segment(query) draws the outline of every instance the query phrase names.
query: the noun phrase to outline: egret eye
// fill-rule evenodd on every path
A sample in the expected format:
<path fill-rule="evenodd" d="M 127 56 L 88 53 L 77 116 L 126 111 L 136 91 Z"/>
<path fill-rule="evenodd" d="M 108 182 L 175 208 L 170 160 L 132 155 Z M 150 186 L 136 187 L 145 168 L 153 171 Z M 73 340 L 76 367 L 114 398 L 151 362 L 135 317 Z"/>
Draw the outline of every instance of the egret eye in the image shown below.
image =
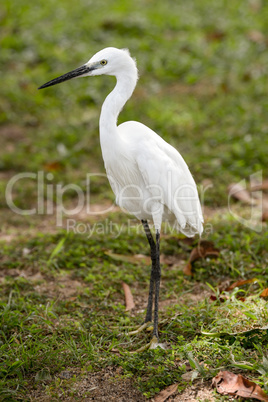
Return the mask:
<path fill-rule="evenodd" d="M 104 66 L 105 65 L 107 64 L 107 60 L 103 60 L 99 63 Z"/>

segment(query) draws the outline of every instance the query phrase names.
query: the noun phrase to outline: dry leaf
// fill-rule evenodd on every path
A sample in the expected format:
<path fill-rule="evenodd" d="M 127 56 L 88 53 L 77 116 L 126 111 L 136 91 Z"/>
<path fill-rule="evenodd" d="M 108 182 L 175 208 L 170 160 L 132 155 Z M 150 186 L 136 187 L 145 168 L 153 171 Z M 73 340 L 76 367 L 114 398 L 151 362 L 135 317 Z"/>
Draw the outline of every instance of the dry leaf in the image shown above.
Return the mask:
<path fill-rule="evenodd" d="M 260 182 L 251 183 L 250 191 L 247 190 L 244 185 L 239 184 L 232 184 L 228 187 L 229 195 L 246 204 L 260 206 L 262 206 L 262 221 L 268 221 L 268 200 L 267 195 L 263 193 L 263 191 L 268 189 L 268 180 L 266 179 Z M 256 194 L 253 193 L 257 191 L 262 191 L 262 194 L 259 198 Z M 250 192 L 252 193 L 252 197 L 250 193 Z"/>
<path fill-rule="evenodd" d="M 218 30 L 217 30 L 206 33 L 206 37 L 207 41 L 211 42 L 214 41 L 221 41 L 226 38 L 226 33 L 222 31 Z"/>
<path fill-rule="evenodd" d="M 268 288 L 264 289 L 260 295 L 260 297 L 268 297 Z"/>
<path fill-rule="evenodd" d="M 248 204 L 253 205 L 257 203 L 257 200 L 253 199 L 250 194 L 245 188 L 245 187 L 238 183 L 233 183 L 229 185 L 228 188 L 229 195 L 244 203 Z"/>
<path fill-rule="evenodd" d="M 256 278 L 250 278 L 252 279 L 244 280 L 239 280 L 235 282 L 229 286 L 224 290 L 229 291 L 230 291 L 234 289 L 235 287 L 239 287 L 244 285 L 247 284 L 251 283 L 258 282 L 258 279 Z"/>
<path fill-rule="evenodd" d="M 263 222 L 268 221 L 268 209 L 266 210 L 264 210 L 262 216 L 262 220 Z"/>
<path fill-rule="evenodd" d="M 64 166 L 61 162 L 57 161 L 51 161 L 53 162 L 48 162 L 44 165 L 44 169 L 47 171 L 51 172 L 52 171 L 58 171 L 63 170 Z"/>
<path fill-rule="evenodd" d="M 135 307 L 135 306 L 133 298 L 130 288 L 127 284 L 123 282 L 122 285 L 124 291 L 125 297 L 126 311 L 129 311 Z"/>
<path fill-rule="evenodd" d="M 193 275 L 192 270 L 192 266 L 190 262 L 188 262 L 185 267 L 184 266 L 183 272 L 185 275 L 189 276 Z"/>
<path fill-rule="evenodd" d="M 166 401 L 169 397 L 177 391 L 178 385 L 179 384 L 174 384 L 172 385 L 171 385 L 165 389 L 161 391 L 158 395 L 154 397 L 154 402 L 162 402 Z"/>
<path fill-rule="evenodd" d="M 225 395 L 229 395 L 237 397 L 250 398 L 254 398 L 263 401 L 268 402 L 268 397 L 264 391 L 260 387 L 260 386 L 244 377 L 241 374 L 237 375 L 228 371 L 220 371 L 217 376 L 213 378 L 212 382 L 212 386 L 216 387 L 218 393 Z"/>
<path fill-rule="evenodd" d="M 220 296 L 218 297 L 214 295 L 211 295 L 210 298 L 210 300 L 215 301 L 220 301 L 222 303 L 226 301 L 228 299 L 227 296 Z"/>
<path fill-rule="evenodd" d="M 226 295 L 222 295 L 221 293 L 225 291 L 225 292 L 230 291 L 237 287 L 240 287 L 247 284 L 259 282 L 260 281 L 256 278 L 250 278 L 252 279 L 243 280 L 239 280 L 230 285 L 229 283 L 231 283 L 229 281 L 223 285 L 218 288 L 220 295 L 220 296 L 217 297 L 214 293 L 210 296 L 210 300 L 214 301 L 218 301 L 223 302 L 229 299 L 230 298 Z M 242 297 L 237 294 L 236 297 L 238 300 L 245 301 L 245 297 Z"/>
<path fill-rule="evenodd" d="M 188 263 L 186 265 L 183 270 L 183 274 L 190 276 L 192 275 L 192 263 L 198 259 L 203 258 L 209 257 L 212 258 L 217 258 L 219 255 L 219 250 L 215 248 L 213 243 L 209 241 L 203 240 L 201 240 L 197 247 L 194 248 L 191 252 Z"/>
<path fill-rule="evenodd" d="M 268 179 L 266 179 L 259 182 L 251 183 L 251 186 L 250 191 L 255 192 L 253 191 L 268 190 Z"/>
<path fill-rule="evenodd" d="M 254 192 L 259 191 L 263 192 L 262 193 L 260 197 L 258 197 L 258 200 L 260 204 L 262 207 L 262 220 L 263 222 L 268 221 L 268 198 L 267 194 L 264 193 L 265 190 L 268 190 L 268 180 L 266 179 L 259 182 L 251 183 L 251 186 L 250 191 L 252 192 L 253 198 L 254 196 Z"/>

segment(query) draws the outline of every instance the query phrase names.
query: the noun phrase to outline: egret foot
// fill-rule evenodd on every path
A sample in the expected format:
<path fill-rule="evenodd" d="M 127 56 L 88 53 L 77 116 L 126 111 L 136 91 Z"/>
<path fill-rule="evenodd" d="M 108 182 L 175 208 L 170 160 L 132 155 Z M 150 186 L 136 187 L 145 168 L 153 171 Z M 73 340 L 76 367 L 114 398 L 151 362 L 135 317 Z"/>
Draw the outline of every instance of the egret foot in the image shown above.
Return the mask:
<path fill-rule="evenodd" d="M 162 343 L 159 343 L 159 342 L 158 338 L 154 335 L 150 342 L 147 344 L 141 347 L 135 351 L 130 352 L 131 354 L 136 353 L 142 352 L 146 350 L 150 350 L 155 349 L 158 347 L 165 350 L 166 349 L 166 345 Z"/>
<path fill-rule="evenodd" d="M 153 327 L 152 322 L 147 322 L 145 323 L 136 329 L 136 330 L 128 332 L 128 335 L 135 335 L 143 331 L 144 330 L 148 331 L 152 331 L 153 329 Z"/>

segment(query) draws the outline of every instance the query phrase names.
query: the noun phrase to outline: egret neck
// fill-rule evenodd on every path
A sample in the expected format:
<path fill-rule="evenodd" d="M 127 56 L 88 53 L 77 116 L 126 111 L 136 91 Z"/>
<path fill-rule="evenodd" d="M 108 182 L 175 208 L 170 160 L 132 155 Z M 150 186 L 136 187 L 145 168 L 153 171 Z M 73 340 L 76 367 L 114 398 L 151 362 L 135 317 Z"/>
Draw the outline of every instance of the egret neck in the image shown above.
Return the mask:
<path fill-rule="evenodd" d="M 118 134 L 117 127 L 117 122 L 118 116 L 127 101 L 131 96 L 135 88 L 138 78 L 138 71 L 136 67 L 135 63 L 130 57 L 129 61 L 128 68 L 125 70 L 120 71 L 120 74 L 116 75 L 117 82 L 115 87 L 111 93 L 107 96 L 102 106 L 100 117 L 99 125 L 100 135 L 100 141 L 103 155 L 107 152 L 110 153 L 114 145 L 115 145 Z"/>

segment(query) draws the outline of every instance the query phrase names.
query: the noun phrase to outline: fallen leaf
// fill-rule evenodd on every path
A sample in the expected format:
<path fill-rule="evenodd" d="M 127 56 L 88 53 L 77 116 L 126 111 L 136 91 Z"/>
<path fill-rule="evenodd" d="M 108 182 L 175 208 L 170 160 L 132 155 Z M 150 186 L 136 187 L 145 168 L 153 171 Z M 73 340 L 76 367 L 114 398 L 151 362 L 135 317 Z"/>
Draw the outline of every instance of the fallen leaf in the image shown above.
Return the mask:
<path fill-rule="evenodd" d="M 197 260 L 201 258 L 205 258 L 208 257 L 213 258 L 217 258 L 219 255 L 219 250 L 215 248 L 213 243 L 209 241 L 203 240 L 201 240 L 197 247 L 193 248 L 190 255 L 189 260 L 185 267 L 184 266 L 183 273 L 186 275 L 191 276 L 192 274 L 192 263 Z"/>
<path fill-rule="evenodd" d="M 60 171 L 64 169 L 64 165 L 61 162 L 57 161 L 51 161 L 53 162 L 48 162 L 44 165 L 44 169 L 47 171 L 52 172 Z"/>
<path fill-rule="evenodd" d="M 228 371 L 220 371 L 217 376 L 213 378 L 212 382 L 212 386 L 216 388 L 217 392 L 223 395 L 229 395 L 237 397 L 250 398 L 254 398 L 263 401 L 268 402 L 268 397 L 266 393 L 260 388 L 260 386 L 239 374 L 237 375 Z"/>
<path fill-rule="evenodd" d="M 268 199 L 267 194 L 264 194 L 264 190 L 268 190 L 268 180 L 266 179 L 259 182 L 252 182 L 250 188 L 250 192 L 246 189 L 245 184 L 238 183 L 236 184 L 231 184 L 228 188 L 229 195 L 245 204 L 251 205 L 258 206 L 262 208 L 262 220 L 263 222 L 268 220 Z M 255 193 L 260 191 L 263 193 L 260 195 Z"/>
<path fill-rule="evenodd" d="M 266 211 L 263 211 L 262 220 L 263 222 L 268 221 L 268 210 L 264 210 Z"/>
<path fill-rule="evenodd" d="M 225 283 L 218 287 L 219 297 L 214 294 L 210 295 L 210 300 L 223 302 L 229 299 L 229 296 L 225 294 L 221 294 L 224 292 L 228 292 L 233 290 L 234 288 L 243 286 L 244 285 L 252 283 L 257 283 L 260 281 L 256 278 L 250 278 L 252 279 L 243 280 L 239 280 L 231 284 L 229 283 L 231 282 L 227 281 Z M 243 297 L 238 294 L 235 295 L 238 300 L 245 301 L 245 297 Z"/>
<path fill-rule="evenodd" d="M 187 276 L 191 276 L 193 275 L 192 270 L 192 266 L 190 262 L 188 262 L 185 267 L 184 266 L 183 273 Z"/>
<path fill-rule="evenodd" d="M 250 278 L 252 279 L 243 280 L 239 280 L 235 282 L 229 286 L 224 290 L 229 291 L 230 291 L 237 287 L 240 287 L 246 284 L 258 282 L 260 281 L 256 278 Z"/>
<path fill-rule="evenodd" d="M 226 37 L 226 33 L 220 30 L 216 30 L 207 33 L 206 36 L 207 41 L 211 42 L 214 41 L 221 41 Z"/>
<path fill-rule="evenodd" d="M 247 191 L 245 187 L 239 183 L 233 183 L 228 186 L 229 197 L 230 196 L 231 196 L 244 203 L 248 204 L 253 205 L 257 203 L 257 200 L 253 199 L 250 194 L 249 191 Z"/>
<path fill-rule="evenodd" d="M 154 397 L 154 402 L 162 402 L 166 401 L 169 397 L 177 391 L 178 385 L 179 384 L 174 384 L 172 385 L 171 385 L 165 389 L 161 391 L 158 395 Z"/>
<path fill-rule="evenodd" d="M 211 295 L 210 298 L 210 300 L 215 301 L 225 302 L 228 298 L 226 297 L 228 296 L 220 296 L 218 297 L 214 295 Z"/>
<path fill-rule="evenodd" d="M 143 254 L 129 255 L 124 255 L 113 253 L 109 251 L 106 251 L 105 254 L 109 256 L 111 258 L 117 261 L 127 262 L 130 263 L 135 264 L 139 264 L 142 262 L 146 264 L 146 265 L 150 265 L 151 263 L 151 259 L 149 256 L 141 255 Z"/>
<path fill-rule="evenodd" d="M 268 288 L 267 288 L 265 289 L 264 289 L 260 295 L 260 297 L 265 297 L 263 298 L 268 297 Z"/>
<path fill-rule="evenodd" d="M 135 306 L 132 294 L 130 288 L 127 284 L 123 282 L 122 285 L 124 291 L 125 297 L 126 311 L 129 311 L 135 307 Z"/>
<path fill-rule="evenodd" d="M 266 179 L 259 182 L 253 182 L 251 185 L 250 191 L 255 192 L 253 191 L 268 190 L 268 179 Z"/>

